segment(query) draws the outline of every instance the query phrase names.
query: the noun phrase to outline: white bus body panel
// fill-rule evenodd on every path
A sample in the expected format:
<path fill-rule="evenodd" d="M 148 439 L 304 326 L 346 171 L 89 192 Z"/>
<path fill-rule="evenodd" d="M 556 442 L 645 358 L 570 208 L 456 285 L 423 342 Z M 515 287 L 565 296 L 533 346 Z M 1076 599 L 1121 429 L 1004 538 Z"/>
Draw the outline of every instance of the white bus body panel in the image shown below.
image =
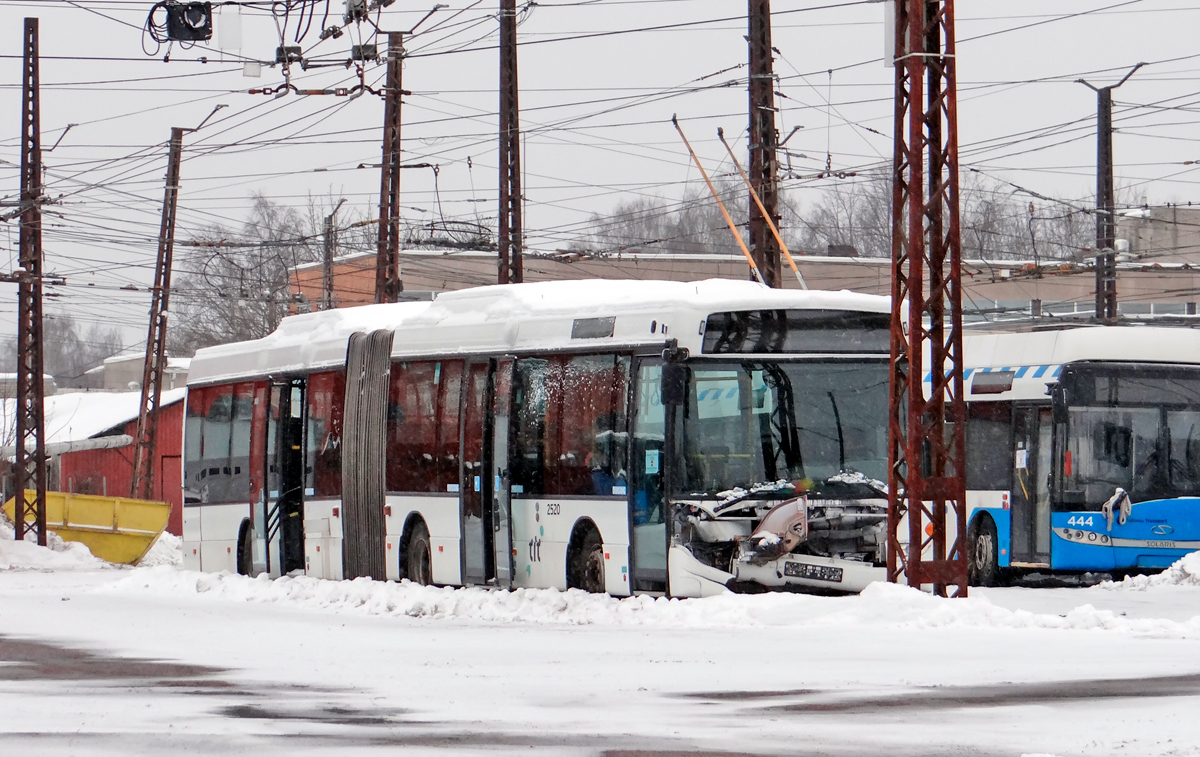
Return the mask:
<path fill-rule="evenodd" d="M 583 519 L 591 520 L 599 531 L 605 555 L 605 591 L 614 596 L 630 595 L 628 504 L 626 499 L 538 497 L 512 499 L 512 533 L 514 556 L 514 587 L 567 589 L 567 549 L 576 524 Z"/>
<path fill-rule="evenodd" d="M 305 572 L 307 576 L 337 580 L 343 579 L 342 539 L 343 534 L 340 499 L 305 500 L 304 511 Z"/>
<path fill-rule="evenodd" d="M 674 597 L 706 597 L 730 593 L 725 583 L 733 578 L 732 574 L 707 565 L 697 560 L 688 549 L 681 546 L 672 546 L 668 552 L 668 569 L 670 593 Z"/>
<path fill-rule="evenodd" d="M 461 538 L 459 498 L 457 494 L 447 495 L 414 495 L 388 494 L 386 500 L 385 523 L 387 538 L 387 579 L 400 580 L 400 545 L 405 537 L 404 528 L 411 514 L 419 514 L 426 524 L 430 538 L 432 578 L 434 585 L 461 585 L 460 546 Z"/>
<path fill-rule="evenodd" d="M 201 571 L 202 567 L 200 556 L 200 547 L 202 542 L 201 521 L 201 507 L 185 505 L 183 509 L 183 569 L 188 570 Z"/>
<path fill-rule="evenodd" d="M 249 506 L 245 504 L 235 503 L 233 504 L 204 504 L 193 509 L 199 510 L 201 545 L 199 556 L 202 571 L 210 572 L 228 571 L 237 573 L 237 541 L 242 522 L 249 517 Z"/>

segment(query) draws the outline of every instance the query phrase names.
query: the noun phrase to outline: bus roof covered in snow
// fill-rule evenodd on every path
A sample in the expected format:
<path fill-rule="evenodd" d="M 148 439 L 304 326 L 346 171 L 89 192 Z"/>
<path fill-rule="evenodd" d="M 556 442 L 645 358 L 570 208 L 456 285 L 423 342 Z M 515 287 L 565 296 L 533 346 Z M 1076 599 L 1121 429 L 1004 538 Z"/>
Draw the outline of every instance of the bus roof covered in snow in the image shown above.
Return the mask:
<path fill-rule="evenodd" d="M 286 317 L 275 332 L 261 339 L 200 349 L 192 362 L 188 384 L 200 384 L 237 378 L 327 368 L 344 364 L 348 339 L 352 333 L 380 330 L 395 331 L 391 357 L 545 351 L 599 347 L 610 349 L 655 345 L 673 337 L 694 355 L 703 353 L 706 320 L 714 313 L 762 310 L 825 310 L 886 315 L 889 311 L 889 298 L 859 293 L 768 289 L 753 282 L 712 279 L 698 282 L 593 280 L 548 282 L 474 288 L 445 293 L 433 301 L 362 306 Z"/>

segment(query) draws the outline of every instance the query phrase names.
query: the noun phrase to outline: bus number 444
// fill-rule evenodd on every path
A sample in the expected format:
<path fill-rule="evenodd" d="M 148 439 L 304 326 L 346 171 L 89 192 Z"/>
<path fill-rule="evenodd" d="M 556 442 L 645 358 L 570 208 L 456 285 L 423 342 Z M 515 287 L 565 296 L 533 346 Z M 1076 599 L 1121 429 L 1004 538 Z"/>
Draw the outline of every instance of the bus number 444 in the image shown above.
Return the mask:
<path fill-rule="evenodd" d="M 1070 526 L 1080 527 L 1085 526 L 1094 526 L 1094 516 L 1090 515 L 1086 516 L 1081 515 L 1079 516 L 1071 516 L 1066 523 Z"/>

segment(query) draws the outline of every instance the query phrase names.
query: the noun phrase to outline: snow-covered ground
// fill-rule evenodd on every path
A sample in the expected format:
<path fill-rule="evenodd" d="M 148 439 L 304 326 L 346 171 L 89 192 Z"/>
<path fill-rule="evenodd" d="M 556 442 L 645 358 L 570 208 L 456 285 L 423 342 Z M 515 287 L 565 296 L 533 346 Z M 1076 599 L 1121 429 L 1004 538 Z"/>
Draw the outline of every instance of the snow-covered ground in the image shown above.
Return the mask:
<path fill-rule="evenodd" d="M 301 577 L 272 580 L 183 572 L 173 565 L 173 543 L 156 546 L 156 566 L 121 570 L 75 554 L 15 544 L 0 537 L 0 746 L 4 754 L 392 754 L 399 748 L 418 754 L 642 755 L 702 752 L 785 755 L 1200 755 L 1200 554 L 1161 576 L 1084 588 L 974 590 L 969 600 L 939 600 L 899 586 L 877 585 L 857 597 L 829 598 L 788 595 L 730 596 L 699 600 L 613 599 L 574 592 L 455 590 L 366 581 L 326 582 Z"/>

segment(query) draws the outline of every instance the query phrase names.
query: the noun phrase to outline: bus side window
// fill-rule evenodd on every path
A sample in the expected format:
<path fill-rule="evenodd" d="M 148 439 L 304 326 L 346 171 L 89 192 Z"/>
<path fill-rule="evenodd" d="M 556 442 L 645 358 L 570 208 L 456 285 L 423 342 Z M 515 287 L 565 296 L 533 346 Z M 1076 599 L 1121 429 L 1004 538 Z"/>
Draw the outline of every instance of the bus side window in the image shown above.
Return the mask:
<path fill-rule="evenodd" d="M 627 404 L 629 357 L 608 354 L 575 356 L 563 355 L 518 360 L 516 376 L 515 449 L 511 470 L 515 495 L 571 495 L 622 496 L 625 492 L 627 444 L 625 409 Z"/>
<path fill-rule="evenodd" d="M 967 462 L 966 477 L 967 488 L 973 490 L 1010 490 L 1012 486 L 1012 470 L 1014 457 L 1012 431 L 1011 403 L 1002 402 L 970 402 L 968 406 L 968 421 L 966 429 Z"/>
<path fill-rule="evenodd" d="M 392 364 L 387 417 L 387 490 L 398 492 L 446 492 L 448 484 L 458 482 L 458 414 L 462 369 L 462 361 L 415 361 Z"/>

